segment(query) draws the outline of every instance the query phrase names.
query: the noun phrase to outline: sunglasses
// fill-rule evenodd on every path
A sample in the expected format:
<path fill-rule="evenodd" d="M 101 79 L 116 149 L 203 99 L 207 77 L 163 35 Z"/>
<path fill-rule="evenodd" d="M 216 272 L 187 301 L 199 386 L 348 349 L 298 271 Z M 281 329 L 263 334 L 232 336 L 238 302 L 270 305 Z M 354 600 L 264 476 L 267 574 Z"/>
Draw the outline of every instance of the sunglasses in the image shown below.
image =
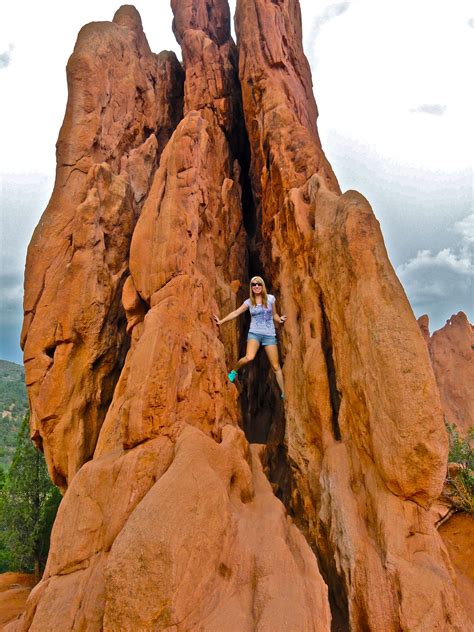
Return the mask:
<path fill-rule="evenodd" d="M 262 284 L 259 282 L 253 282 L 252 281 L 251 286 L 260 286 L 261 288 Z"/>

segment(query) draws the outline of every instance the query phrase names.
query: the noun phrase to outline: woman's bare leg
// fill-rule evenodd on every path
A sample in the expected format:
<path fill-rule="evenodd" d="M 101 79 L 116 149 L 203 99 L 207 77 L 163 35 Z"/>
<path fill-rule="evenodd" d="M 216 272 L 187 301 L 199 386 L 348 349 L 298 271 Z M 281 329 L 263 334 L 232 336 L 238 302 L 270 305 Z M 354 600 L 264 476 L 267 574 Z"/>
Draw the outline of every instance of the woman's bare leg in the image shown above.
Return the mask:
<path fill-rule="evenodd" d="M 265 351 L 270 362 L 270 364 L 275 374 L 276 379 L 279 387 L 283 396 L 284 396 L 284 384 L 282 371 L 280 366 L 279 359 L 278 349 L 277 345 L 269 345 L 264 347 Z"/>
<path fill-rule="evenodd" d="M 260 345 L 259 340 L 251 339 L 247 341 L 246 355 L 240 359 L 237 363 L 235 370 L 238 371 L 241 367 L 250 362 L 254 359 Z"/>

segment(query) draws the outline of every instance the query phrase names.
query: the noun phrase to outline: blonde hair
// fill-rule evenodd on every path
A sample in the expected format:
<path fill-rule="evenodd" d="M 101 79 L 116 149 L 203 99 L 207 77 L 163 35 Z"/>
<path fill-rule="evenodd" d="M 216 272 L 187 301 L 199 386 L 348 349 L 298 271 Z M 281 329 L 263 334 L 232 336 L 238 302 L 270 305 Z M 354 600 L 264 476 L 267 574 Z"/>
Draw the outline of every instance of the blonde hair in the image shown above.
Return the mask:
<path fill-rule="evenodd" d="M 252 287 L 252 282 L 258 282 L 262 284 L 262 294 L 261 292 L 262 300 L 262 304 L 266 308 L 268 307 L 267 298 L 267 292 L 264 280 L 259 276 L 255 276 L 251 278 L 250 283 L 249 290 L 250 296 L 249 296 L 251 304 L 255 307 L 257 305 L 254 293 Z"/>

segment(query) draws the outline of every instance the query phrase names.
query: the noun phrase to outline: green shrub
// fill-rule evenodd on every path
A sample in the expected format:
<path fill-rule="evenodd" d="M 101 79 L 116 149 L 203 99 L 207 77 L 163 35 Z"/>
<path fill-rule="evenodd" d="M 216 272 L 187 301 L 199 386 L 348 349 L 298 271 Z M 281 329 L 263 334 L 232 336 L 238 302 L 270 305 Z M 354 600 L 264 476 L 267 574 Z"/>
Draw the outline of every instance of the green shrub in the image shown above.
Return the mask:
<path fill-rule="evenodd" d="M 474 427 L 470 428 L 465 439 L 460 437 L 455 424 L 446 424 L 449 441 L 449 451 L 448 462 L 460 465 L 460 467 L 451 473 L 448 470 L 445 492 L 455 507 L 460 510 L 474 514 L 474 451 L 473 447 L 474 441 Z"/>

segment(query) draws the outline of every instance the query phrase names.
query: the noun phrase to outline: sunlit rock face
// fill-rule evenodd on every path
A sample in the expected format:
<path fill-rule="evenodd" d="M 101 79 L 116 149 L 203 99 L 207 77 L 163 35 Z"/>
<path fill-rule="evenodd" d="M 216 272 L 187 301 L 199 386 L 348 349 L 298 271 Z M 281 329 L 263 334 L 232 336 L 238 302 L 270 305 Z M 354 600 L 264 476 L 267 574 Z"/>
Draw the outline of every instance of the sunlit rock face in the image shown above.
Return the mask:
<path fill-rule="evenodd" d="M 173 53 L 152 54 L 142 29 L 140 17 L 133 7 L 122 7 L 111 22 L 89 24 L 82 29 L 67 67 L 69 94 L 65 117 L 57 143 L 57 170 L 54 192 L 29 245 L 25 276 L 24 319 L 22 341 L 35 440 L 43 446 L 53 480 L 64 490 L 81 465 L 91 457 L 129 345 L 121 301 L 122 286 L 127 275 L 130 243 L 134 228 L 162 151 L 182 115 L 183 93 L 183 70 Z"/>
<path fill-rule="evenodd" d="M 44 577 L 31 594 L 25 614 L 12 627 L 17 630 L 139 630 L 261 632 L 352 630 L 468 630 L 449 558 L 428 510 L 440 493 L 446 470 L 447 442 L 439 396 L 425 342 L 387 256 L 380 229 L 367 200 L 356 191 L 342 192 L 319 142 L 309 66 L 302 50 L 300 9 L 297 1 L 238 0 L 235 20 L 238 42 L 231 41 L 229 8 L 225 0 L 172 0 L 174 32 L 182 48 L 183 65 L 170 53 L 151 54 L 136 10 L 122 6 L 111 23 L 90 24 L 82 29 L 68 66 L 69 100 L 58 144 L 58 169 L 54 193 L 30 245 L 26 271 L 23 340 L 35 440 L 44 450 L 52 477 L 65 493 L 52 534 L 50 555 Z M 263 357 L 241 374 L 238 390 L 225 373 L 245 348 L 244 322 L 233 321 L 219 330 L 211 314 L 228 314 L 246 299 L 249 276 L 262 273 L 287 320 L 280 337 L 286 392 L 282 403 Z"/>
<path fill-rule="evenodd" d="M 474 329 L 463 312 L 459 312 L 451 317 L 442 328 L 436 331 L 430 337 L 428 316 L 424 315 L 417 320 L 423 332 L 430 356 L 441 398 L 441 402 L 447 423 L 455 425 L 461 436 L 465 436 L 470 428 L 474 426 L 474 390 L 472 386 L 474 382 Z"/>
<path fill-rule="evenodd" d="M 329 590 L 335 626 L 353 630 L 463 629 L 464 623 L 442 544 L 426 510 L 439 494 L 445 474 L 447 443 L 440 402 L 426 347 L 402 288 L 387 257 L 378 223 L 365 197 L 352 190 L 341 195 L 315 131 L 315 107 L 311 90 L 308 66 L 301 47 L 301 23 L 298 2 L 273 3 L 262 0 L 242 0 L 237 4 L 236 27 L 239 45 L 239 68 L 246 124 L 252 153 L 251 176 L 261 230 L 259 246 L 264 269 L 289 317 L 284 334 L 286 392 L 284 442 L 287 473 L 274 455 L 275 477 L 281 495 L 315 549 Z M 272 454 L 283 453 L 275 446 Z"/>

